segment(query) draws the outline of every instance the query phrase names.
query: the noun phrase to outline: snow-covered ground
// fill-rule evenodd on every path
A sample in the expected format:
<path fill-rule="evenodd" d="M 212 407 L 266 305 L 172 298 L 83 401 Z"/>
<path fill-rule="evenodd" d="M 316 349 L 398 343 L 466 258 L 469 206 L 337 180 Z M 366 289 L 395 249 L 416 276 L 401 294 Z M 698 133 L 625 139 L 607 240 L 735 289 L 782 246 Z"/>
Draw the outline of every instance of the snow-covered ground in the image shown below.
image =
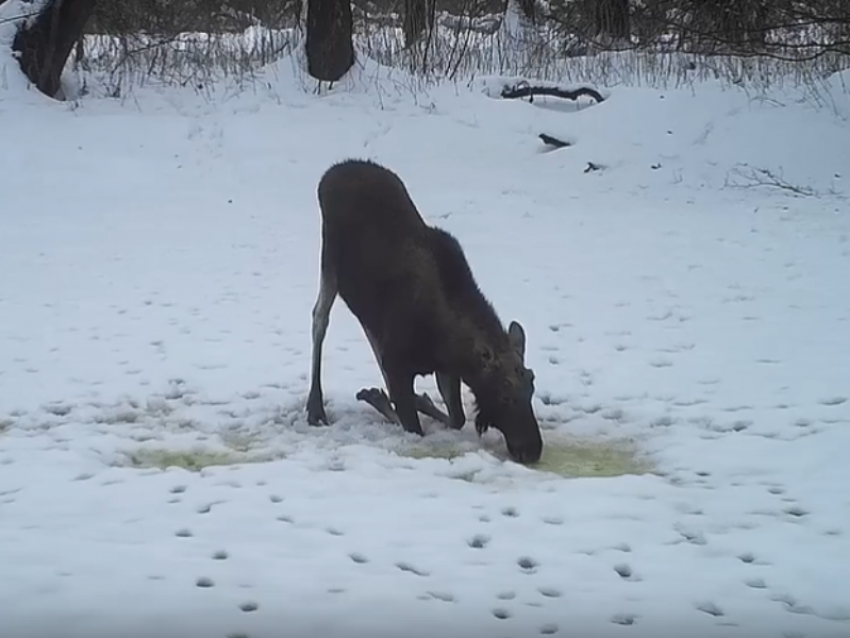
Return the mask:
<path fill-rule="evenodd" d="M 72 104 L 52 103 L 27 90 L 7 64 L 0 90 L 0 620 L 3 636 L 320 636 L 551 635 L 839 637 L 850 633 L 850 595 L 846 575 L 850 546 L 850 218 L 847 201 L 850 160 L 850 107 L 836 77 L 832 105 L 818 107 L 789 92 L 756 97 L 710 84 L 691 90 L 613 89 L 603 104 L 496 100 L 497 80 L 414 92 L 398 73 L 387 79 L 372 65 L 331 95 L 313 96 L 285 59 L 253 91 L 142 89 L 122 100 L 89 97 Z M 655 471 L 609 478 L 565 476 L 508 462 L 497 433 L 445 432 L 426 418 L 424 441 L 384 422 L 354 394 L 381 381 L 363 334 L 342 303 L 335 307 L 326 344 L 324 383 L 332 427 L 310 428 L 305 419 L 311 314 L 318 278 L 319 225 L 315 186 L 328 165 L 350 156 L 376 159 L 401 174 L 425 217 L 459 236 L 482 288 L 505 320 L 519 319 L 526 329 L 547 453 L 580 438 L 597 442 L 632 441 Z M 752 185 L 763 168 L 805 192 Z M 574 144 L 553 152 L 536 139 L 542 132 Z M 182 452 L 204 468 L 160 467 Z"/>

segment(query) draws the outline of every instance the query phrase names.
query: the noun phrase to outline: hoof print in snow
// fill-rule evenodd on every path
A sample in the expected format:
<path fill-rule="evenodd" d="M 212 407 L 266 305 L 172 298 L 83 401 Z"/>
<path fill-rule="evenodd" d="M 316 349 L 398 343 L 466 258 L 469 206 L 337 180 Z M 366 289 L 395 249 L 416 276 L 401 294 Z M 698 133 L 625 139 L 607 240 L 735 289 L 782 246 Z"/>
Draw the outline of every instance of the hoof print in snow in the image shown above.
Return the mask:
<path fill-rule="evenodd" d="M 468 546 L 472 548 L 479 549 L 485 548 L 490 541 L 490 537 L 486 535 L 482 534 L 476 534 L 467 542 Z"/>
<path fill-rule="evenodd" d="M 68 405 L 60 404 L 52 404 L 43 406 L 44 411 L 57 416 L 63 417 L 68 415 L 72 410 L 72 406 Z"/>
<path fill-rule="evenodd" d="M 766 589 L 767 587 L 766 582 L 761 578 L 756 578 L 752 579 L 745 580 L 745 585 L 751 588 L 758 589 Z"/>
<path fill-rule="evenodd" d="M 453 594 L 447 592 L 433 591 L 428 591 L 427 593 L 429 598 L 451 603 L 456 600 Z"/>
<path fill-rule="evenodd" d="M 286 515 L 281 515 L 277 517 L 278 521 L 292 524 L 293 522 L 294 524 L 294 519 L 290 516 Z"/>
<path fill-rule="evenodd" d="M 330 527 L 326 529 L 326 531 L 329 535 L 336 536 L 343 536 L 344 534 L 345 533 L 335 528 Z"/>
<path fill-rule="evenodd" d="M 552 635 L 558 632 L 558 625 L 553 623 L 549 623 L 542 625 L 539 629 L 539 633 L 543 635 Z"/>
<path fill-rule="evenodd" d="M 283 499 L 281 496 L 272 494 L 274 495 L 269 496 L 270 501 L 273 503 L 279 503 L 283 501 Z"/>
<path fill-rule="evenodd" d="M 241 611 L 246 612 L 253 612 L 257 610 L 259 606 L 256 602 L 250 601 L 240 603 L 239 607 Z"/>
<path fill-rule="evenodd" d="M 724 614 L 722 610 L 718 606 L 711 602 L 703 602 L 695 605 L 696 609 L 704 613 L 717 617 L 723 616 Z"/>
<path fill-rule="evenodd" d="M 517 560 L 518 565 L 524 572 L 529 573 L 535 571 L 539 564 L 533 559 L 529 557 L 522 557 Z"/>
<path fill-rule="evenodd" d="M 504 591 L 496 595 L 499 600 L 512 600 L 516 597 L 516 593 L 513 591 Z"/>
<path fill-rule="evenodd" d="M 562 525 L 565 521 L 559 517 L 545 517 L 541 520 L 546 524 L 551 525 Z"/>
<path fill-rule="evenodd" d="M 358 564 L 364 564 L 368 562 L 368 559 L 364 555 L 357 553 L 352 553 L 348 555 L 352 561 Z"/>
<path fill-rule="evenodd" d="M 229 555 L 226 551 L 222 550 L 216 550 L 212 555 L 212 559 L 217 560 L 226 560 L 229 556 Z"/>
<path fill-rule="evenodd" d="M 707 541 L 705 537 L 701 532 L 694 531 L 688 530 L 680 529 L 677 530 L 686 542 L 696 545 L 706 545 Z"/>
<path fill-rule="evenodd" d="M 192 537 L 193 535 L 191 531 L 188 529 L 184 528 L 175 532 L 175 536 L 179 537 L 184 538 Z"/>
<path fill-rule="evenodd" d="M 562 596 L 562 592 L 558 588 L 550 587 L 539 587 L 538 592 L 543 596 L 549 598 L 557 598 Z"/>
<path fill-rule="evenodd" d="M 214 583 L 213 583 L 212 579 L 205 577 L 201 577 L 196 580 L 196 586 L 200 588 L 209 588 L 213 587 Z"/>
<path fill-rule="evenodd" d="M 825 398 L 820 400 L 820 403 L 825 406 L 836 406 L 841 405 L 847 402 L 849 398 L 842 396 L 837 396 L 833 397 Z"/>
<path fill-rule="evenodd" d="M 492 611 L 493 616 L 498 619 L 503 620 L 509 619 L 511 616 L 510 612 L 504 608 L 497 608 Z"/>
<path fill-rule="evenodd" d="M 425 571 L 421 570 L 406 562 L 399 562 L 394 565 L 399 569 L 399 570 L 415 574 L 415 575 L 424 577 L 429 575 L 429 573 Z"/>
<path fill-rule="evenodd" d="M 621 625 L 634 625 L 636 618 L 633 614 L 627 614 L 619 613 L 612 616 L 611 621 L 613 623 Z"/>
<path fill-rule="evenodd" d="M 177 486 L 173 486 L 170 490 L 170 493 L 177 494 L 186 492 L 187 486 L 183 485 L 175 485 Z"/>
<path fill-rule="evenodd" d="M 517 509 L 513 507 L 505 507 L 501 512 L 504 516 L 509 517 L 518 517 L 519 513 Z"/>
<path fill-rule="evenodd" d="M 793 517 L 798 518 L 806 516 L 809 512 L 798 505 L 794 505 L 789 507 L 784 510 L 785 513 Z"/>
<path fill-rule="evenodd" d="M 326 591 L 331 594 L 338 594 L 345 593 L 347 589 L 340 587 L 331 587 L 333 588 L 328 588 Z"/>
<path fill-rule="evenodd" d="M 614 571 L 623 579 L 634 579 L 634 575 L 631 567 L 628 564 L 622 563 L 614 566 Z"/>
<path fill-rule="evenodd" d="M 739 554 L 738 557 L 742 562 L 749 564 L 756 564 L 756 558 L 754 554 L 750 552 L 744 552 L 746 553 Z"/>

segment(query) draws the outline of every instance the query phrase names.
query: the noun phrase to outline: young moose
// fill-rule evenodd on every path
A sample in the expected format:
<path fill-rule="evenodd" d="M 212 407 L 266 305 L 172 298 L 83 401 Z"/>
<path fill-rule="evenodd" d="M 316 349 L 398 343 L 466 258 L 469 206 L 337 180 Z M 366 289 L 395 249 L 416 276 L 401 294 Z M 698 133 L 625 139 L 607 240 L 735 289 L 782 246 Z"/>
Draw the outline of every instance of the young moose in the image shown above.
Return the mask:
<path fill-rule="evenodd" d="M 425 224 L 400 178 L 390 170 L 369 161 L 348 160 L 330 167 L 319 182 L 318 195 L 322 218 L 321 276 L 319 293 L 312 314 L 312 368 L 307 410 L 309 424 L 327 423 L 321 386 L 322 348 L 333 303 L 339 294 L 361 325 L 377 359 L 389 396 L 379 388 L 363 389 L 356 396 L 408 431 L 423 434 L 417 411 L 458 430 L 467 422 L 461 399 L 461 382 L 465 383 L 475 396 L 478 411 L 475 422 L 479 436 L 491 426 L 502 432 L 510 455 L 520 463 L 535 463 L 541 457 L 543 441 L 532 407 L 534 373 L 524 365 L 525 332 L 518 322 L 512 322 L 506 333 L 494 309 L 478 288 L 459 242 L 449 233 Z M 449 414 L 440 411 L 426 394 L 415 395 L 414 377 L 433 373 Z"/>

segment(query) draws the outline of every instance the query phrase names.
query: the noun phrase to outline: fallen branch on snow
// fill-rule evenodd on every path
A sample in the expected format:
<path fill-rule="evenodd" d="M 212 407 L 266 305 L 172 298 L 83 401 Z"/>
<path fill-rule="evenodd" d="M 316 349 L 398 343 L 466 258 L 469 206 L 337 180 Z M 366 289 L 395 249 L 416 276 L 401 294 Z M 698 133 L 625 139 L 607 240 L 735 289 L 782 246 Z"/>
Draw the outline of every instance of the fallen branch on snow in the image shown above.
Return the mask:
<path fill-rule="evenodd" d="M 557 86 L 531 85 L 527 80 L 513 85 L 506 85 L 501 92 L 501 97 L 507 99 L 514 99 L 528 97 L 530 102 L 533 102 L 535 95 L 540 95 L 557 97 L 574 101 L 583 96 L 587 96 L 593 98 L 598 104 L 605 100 L 599 91 L 590 87 L 583 87 L 569 88 Z"/>
<path fill-rule="evenodd" d="M 727 187 L 744 188 L 769 187 L 787 191 L 796 195 L 810 197 L 819 195 L 816 190 L 808 186 L 799 186 L 790 183 L 769 169 L 752 167 L 745 163 L 736 165 L 724 182 Z"/>

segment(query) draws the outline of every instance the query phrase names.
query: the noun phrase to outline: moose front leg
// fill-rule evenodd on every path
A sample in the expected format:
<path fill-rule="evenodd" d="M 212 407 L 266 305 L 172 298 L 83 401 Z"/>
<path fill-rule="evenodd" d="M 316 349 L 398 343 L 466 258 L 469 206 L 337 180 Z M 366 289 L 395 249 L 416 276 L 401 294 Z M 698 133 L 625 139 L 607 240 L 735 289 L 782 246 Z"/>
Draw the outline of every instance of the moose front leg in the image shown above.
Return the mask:
<path fill-rule="evenodd" d="M 387 378 L 390 399 L 401 424 L 404 430 L 424 436 L 417 410 L 416 397 L 414 390 L 414 383 L 415 375 L 406 371 L 399 366 L 390 364 L 385 367 Z"/>
<path fill-rule="evenodd" d="M 438 372 L 436 378 L 438 388 L 448 411 L 448 416 L 445 422 L 448 427 L 458 430 L 462 429 L 466 422 L 466 418 L 463 407 L 461 395 L 461 381 L 460 377 Z"/>
<path fill-rule="evenodd" d="M 443 424 L 448 426 L 450 421 L 450 417 L 436 406 L 433 401 L 427 393 L 423 392 L 424 393 L 415 396 L 415 402 L 417 411 L 438 421 Z"/>

